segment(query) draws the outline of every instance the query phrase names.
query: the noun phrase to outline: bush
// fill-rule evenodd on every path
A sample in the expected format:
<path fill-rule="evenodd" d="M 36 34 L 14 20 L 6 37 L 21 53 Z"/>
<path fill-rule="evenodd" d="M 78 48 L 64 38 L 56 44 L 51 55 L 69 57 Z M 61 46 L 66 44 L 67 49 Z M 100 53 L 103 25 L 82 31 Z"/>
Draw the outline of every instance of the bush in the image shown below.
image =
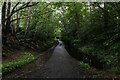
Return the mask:
<path fill-rule="evenodd" d="M 90 65 L 81 61 L 80 62 L 80 67 L 84 69 L 90 69 L 91 68 Z"/>
<path fill-rule="evenodd" d="M 112 71 L 118 74 L 120 74 L 120 67 L 118 66 L 116 67 L 112 67 L 111 70 Z"/>

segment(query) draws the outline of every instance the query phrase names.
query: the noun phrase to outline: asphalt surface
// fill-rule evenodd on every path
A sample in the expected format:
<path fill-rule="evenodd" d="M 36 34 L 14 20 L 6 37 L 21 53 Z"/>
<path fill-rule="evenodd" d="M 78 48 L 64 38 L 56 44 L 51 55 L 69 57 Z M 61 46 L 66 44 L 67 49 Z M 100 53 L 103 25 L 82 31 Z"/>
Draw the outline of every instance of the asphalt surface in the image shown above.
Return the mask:
<path fill-rule="evenodd" d="M 85 77 L 84 73 L 80 71 L 79 66 L 80 68 L 79 63 L 79 61 L 78 61 L 69 55 L 65 48 L 64 47 L 63 41 L 62 43 L 61 40 L 54 50 L 52 56 L 50 58 L 45 64 L 42 69 L 38 70 L 40 69 L 33 71 L 35 72 L 29 73 L 31 74 L 27 77 L 32 78 L 83 78 Z"/>

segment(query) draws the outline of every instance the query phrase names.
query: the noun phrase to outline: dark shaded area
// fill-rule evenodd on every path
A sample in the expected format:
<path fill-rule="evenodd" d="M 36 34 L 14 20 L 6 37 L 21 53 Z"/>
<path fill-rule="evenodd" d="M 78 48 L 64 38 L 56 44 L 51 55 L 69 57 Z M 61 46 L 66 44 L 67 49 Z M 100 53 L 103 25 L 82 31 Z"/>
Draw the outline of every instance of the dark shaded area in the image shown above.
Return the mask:
<path fill-rule="evenodd" d="M 68 45 L 66 45 L 66 48 L 69 54 L 78 60 L 82 61 L 86 63 L 89 63 L 89 65 L 98 69 L 103 69 L 104 67 L 104 62 L 100 62 L 100 60 L 95 56 L 93 56 L 89 54 L 90 55 L 86 54 L 78 49 L 72 46 Z"/>

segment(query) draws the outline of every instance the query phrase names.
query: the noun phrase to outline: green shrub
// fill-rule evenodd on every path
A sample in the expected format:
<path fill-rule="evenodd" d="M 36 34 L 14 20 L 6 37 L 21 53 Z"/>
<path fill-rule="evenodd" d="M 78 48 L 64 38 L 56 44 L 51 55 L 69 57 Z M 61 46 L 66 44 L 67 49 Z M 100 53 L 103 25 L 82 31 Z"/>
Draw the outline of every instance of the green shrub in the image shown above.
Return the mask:
<path fill-rule="evenodd" d="M 15 60 L 11 61 L 7 63 L 3 63 L 2 66 L 2 74 L 5 74 L 12 71 L 13 70 L 26 64 L 34 60 L 35 58 L 33 54 L 32 56 L 32 54 L 28 52 L 29 53 L 25 53 Z"/>
<path fill-rule="evenodd" d="M 80 62 L 80 67 L 84 69 L 89 69 L 92 68 L 88 65 L 90 64 L 85 63 L 81 61 Z"/>
<path fill-rule="evenodd" d="M 118 66 L 116 67 L 112 67 L 111 70 L 113 72 L 120 74 L 120 67 Z"/>

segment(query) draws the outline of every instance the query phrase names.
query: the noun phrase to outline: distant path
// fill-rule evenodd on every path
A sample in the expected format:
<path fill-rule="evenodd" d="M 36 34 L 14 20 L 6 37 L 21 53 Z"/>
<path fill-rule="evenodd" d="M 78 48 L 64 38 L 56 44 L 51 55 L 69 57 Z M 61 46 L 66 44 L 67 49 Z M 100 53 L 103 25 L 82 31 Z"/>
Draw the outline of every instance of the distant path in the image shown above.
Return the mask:
<path fill-rule="evenodd" d="M 46 64 L 45 67 L 45 69 L 43 77 L 48 78 L 77 78 L 81 77 L 82 74 L 79 73 L 79 68 L 78 70 L 79 66 L 78 61 L 71 57 L 68 53 L 64 47 L 64 45 L 59 42 L 59 43 L 56 47 L 53 53 L 53 54 Z"/>

